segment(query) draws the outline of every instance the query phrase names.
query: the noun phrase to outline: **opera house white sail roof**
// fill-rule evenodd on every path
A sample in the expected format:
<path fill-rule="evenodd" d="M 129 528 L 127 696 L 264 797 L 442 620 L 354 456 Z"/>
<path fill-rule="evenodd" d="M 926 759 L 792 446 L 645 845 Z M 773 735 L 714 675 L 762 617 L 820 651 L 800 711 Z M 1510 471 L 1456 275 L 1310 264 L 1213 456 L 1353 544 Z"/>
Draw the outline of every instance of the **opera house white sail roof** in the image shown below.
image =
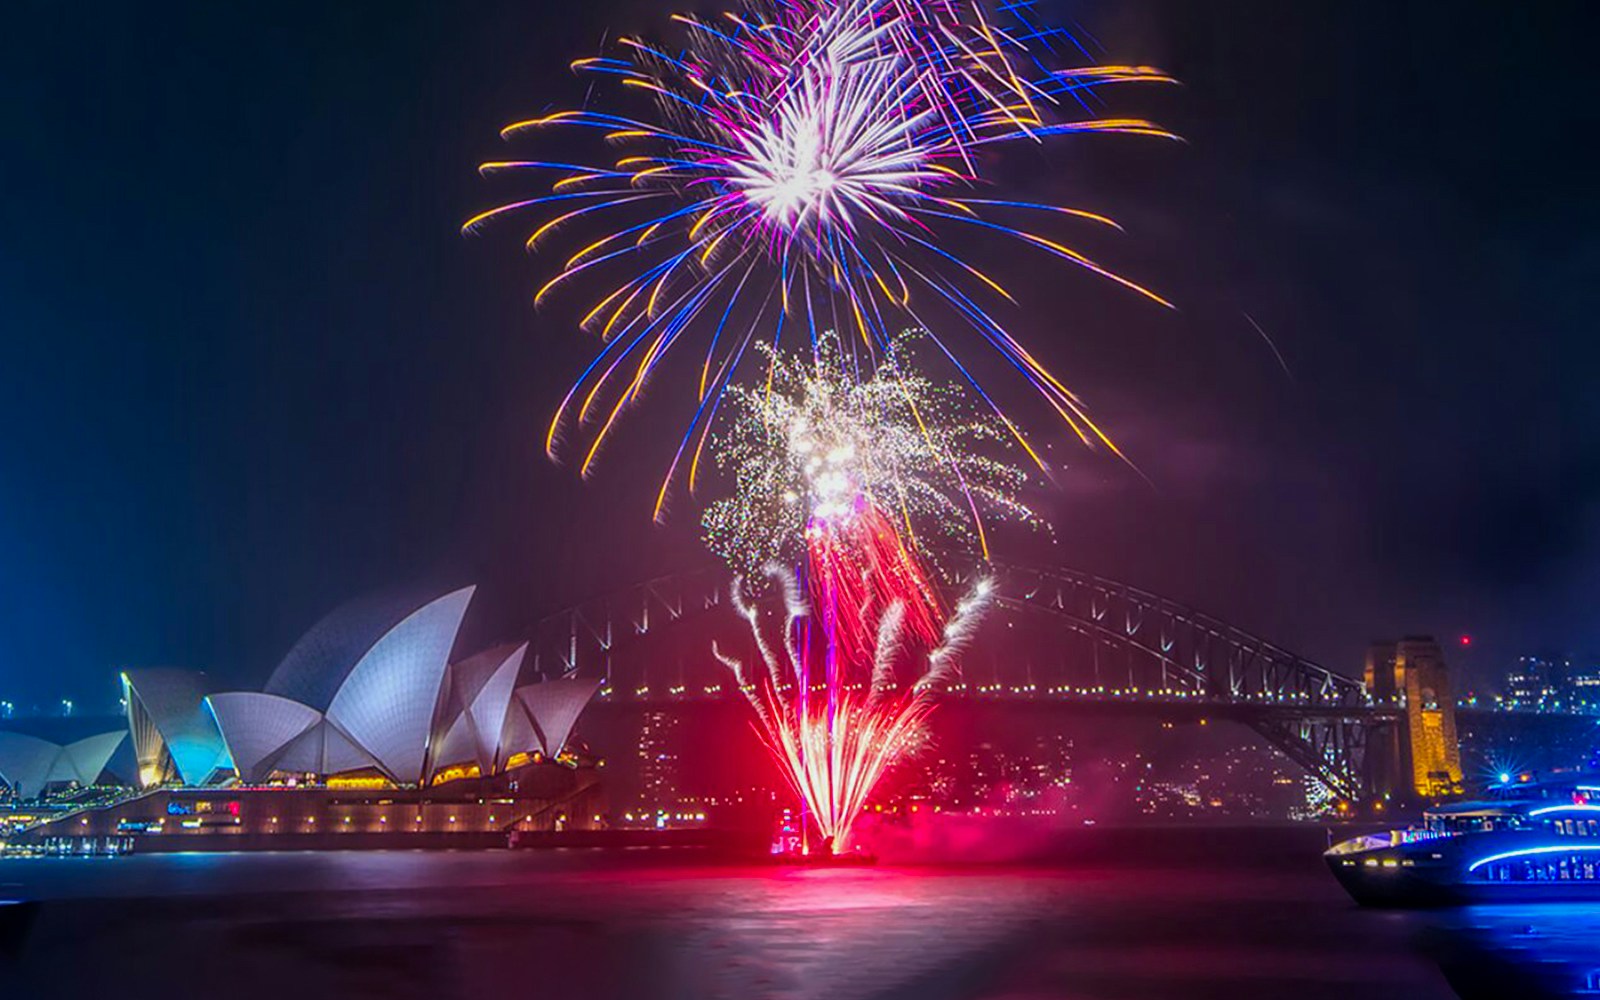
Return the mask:
<path fill-rule="evenodd" d="M 264 691 L 210 692 L 203 674 L 163 669 L 126 672 L 130 727 L 138 753 L 142 787 L 173 780 L 195 785 L 234 779 L 256 785 L 281 777 L 374 773 L 399 785 L 426 784 L 441 771 L 493 774 L 519 753 L 539 753 L 554 758 L 564 749 L 576 720 L 599 683 L 566 679 L 522 684 L 527 644 L 505 644 L 456 661 L 451 655 L 475 588 L 467 587 L 423 603 L 390 597 L 354 603 L 326 617 L 298 641 L 273 672 Z"/>
<path fill-rule="evenodd" d="M 112 756 L 129 734 L 120 730 L 92 736 L 64 745 L 30 735 L 13 732 L 0 732 L 0 778 L 19 799 L 35 798 L 48 786 L 59 783 L 74 783 L 86 787 L 95 784 Z"/>
<path fill-rule="evenodd" d="M 430 748 L 431 760 L 435 766 L 469 762 L 476 763 L 482 774 L 495 771 L 504 727 L 516 683 L 524 662 L 527 644 L 495 646 L 451 666 L 435 729 L 435 737 Z"/>
<path fill-rule="evenodd" d="M 373 757 L 379 768 L 394 781 L 405 783 L 425 781 L 424 769 L 435 713 L 457 632 L 474 591 L 471 587 L 444 596 L 419 609 L 388 631 L 359 659 L 337 691 L 326 713 L 327 720 Z"/>
<path fill-rule="evenodd" d="M 517 688 L 502 731 L 501 745 L 503 752 L 497 764 L 503 767 L 508 757 L 519 750 L 537 749 L 550 758 L 558 756 L 564 748 L 579 715 L 601 685 L 599 681 L 566 678 L 546 681 Z"/>
<path fill-rule="evenodd" d="M 264 782 L 286 753 L 324 723 L 322 713 L 299 702 L 276 695 L 258 692 L 227 692 L 208 696 L 212 710 L 229 746 L 236 771 L 241 780 L 249 783 Z M 319 772 L 323 769 L 320 744 L 315 755 L 305 758 L 306 766 L 295 770 Z"/>
<path fill-rule="evenodd" d="M 207 703 L 208 679 L 204 673 L 170 668 L 127 670 L 122 675 L 129 725 L 139 768 L 138 783 L 144 788 L 175 778 L 188 785 L 206 784 L 219 769 L 227 771 L 232 768 L 226 744 Z"/>

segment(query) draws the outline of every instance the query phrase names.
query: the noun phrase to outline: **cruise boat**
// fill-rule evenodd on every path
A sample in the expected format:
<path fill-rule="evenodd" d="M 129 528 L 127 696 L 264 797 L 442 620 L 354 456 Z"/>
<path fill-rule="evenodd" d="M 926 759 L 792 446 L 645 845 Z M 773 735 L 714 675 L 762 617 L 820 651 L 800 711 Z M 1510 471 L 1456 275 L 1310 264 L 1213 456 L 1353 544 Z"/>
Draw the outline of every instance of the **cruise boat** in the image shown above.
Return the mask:
<path fill-rule="evenodd" d="M 1331 847 L 1324 856 L 1333 874 L 1359 904 L 1377 906 L 1433 906 L 1472 903 L 1600 900 L 1600 771 L 1559 773 L 1542 780 L 1529 774 L 1491 788 L 1492 799 L 1441 806 L 1425 812 L 1421 826 L 1356 837 Z"/>

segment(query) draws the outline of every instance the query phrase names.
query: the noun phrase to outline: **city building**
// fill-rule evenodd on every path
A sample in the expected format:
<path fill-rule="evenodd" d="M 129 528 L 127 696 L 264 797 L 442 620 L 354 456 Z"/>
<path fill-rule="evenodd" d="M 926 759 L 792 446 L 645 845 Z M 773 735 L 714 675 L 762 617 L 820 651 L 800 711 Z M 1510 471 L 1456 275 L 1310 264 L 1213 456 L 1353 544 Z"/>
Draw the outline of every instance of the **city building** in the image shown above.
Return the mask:
<path fill-rule="evenodd" d="M 1554 701 L 1557 696 L 1558 677 L 1570 663 L 1558 657 L 1542 655 L 1519 656 L 1517 661 L 1506 673 L 1504 681 L 1504 697 L 1513 707 L 1538 708 Z"/>
<path fill-rule="evenodd" d="M 672 817 L 683 811 L 685 797 L 681 785 L 681 721 L 676 713 L 654 710 L 645 712 L 641 720 L 638 743 L 638 795 L 630 814 L 640 823 L 669 825 Z"/>
<path fill-rule="evenodd" d="M 1566 654 L 1544 653 L 1520 656 L 1504 675 L 1502 697 L 1498 707 L 1511 711 L 1566 712 L 1585 714 L 1600 712 L 1600 666 L 1592 656 L 1583 661 Z"/>

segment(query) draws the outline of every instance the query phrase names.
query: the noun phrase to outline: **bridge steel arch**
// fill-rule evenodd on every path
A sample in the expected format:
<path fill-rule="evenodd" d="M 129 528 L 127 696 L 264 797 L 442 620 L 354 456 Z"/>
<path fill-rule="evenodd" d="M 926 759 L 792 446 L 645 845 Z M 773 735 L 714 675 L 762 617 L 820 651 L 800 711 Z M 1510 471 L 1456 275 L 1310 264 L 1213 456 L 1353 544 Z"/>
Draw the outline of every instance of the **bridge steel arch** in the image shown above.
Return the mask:
<path fill-rule="evenodd" d="M 565 608 L 536 622 L 528 636 L 527 670 L 547 677 L 576 674 L 613 681 L 613 655 L 623 647 L 675 623 L 710 611 L 727 604 L 729 580 L 723 570 L 709 567 L 656 578 Z"/>
<path fill-rule="evenodd" d="M 1398 722 L 1398 706 L 1373 702 L 1362 683 L 1190 607 L 1118 582 L 1070 569 L 984 564 L 949 574 L 947 584 L 958 594 L 980 573 L 996 582 L 1001 621 L 1031 618 L 1050 639 L 1058 656 L 1051 663 L 992 670 L 986 679 L 974 660 L 949 695 L 973 700 L 1026 702 L 1066 707 L 1108 703 L 1159 717 L 1228 719 L 1248 726 L 1347 801 L 1372 798 L 1379 780 L 1368 768 L 1367 745 Z M 629 687 L 612 671 L 616 653 L 666 627 L 727 605 L 729 579 L 723 570 L 709 568 L 661 577 L 568 608 L 538 621 L 529 636 L 528 668 L 543 675 L 575 674 L 606 679 L 601 696 L 607 700 L 669 702 L 685 698 L 733 696 L 723 684 Z M 707 655 L 707 679 L 724 679 Z M 991 639 L 981 636 L 975 646 L 979 653 Z"/>
<path fill-rule="evenodd" d="M 1033 669 L 1022 683 L 995 675 L 986 686 L 978 673 L 967 675 L 966 690 L 993 698 L 1043 698 L 1058 701 L 1110 701 L 1141 704 L 1157 715 L 1225 718 L 1247 725 L 1342 797 L 1356 802 L 1373 796 L 1379 777 L 1369 772 L 1366 749 L 1373 735 L 1398 723 L 1398 707 L 1373 701 L 1362 683 L 1200 611 L 1129 585 L 1075 570 L 998 564 L 973 571 L 993 574 L 1004 610 L 1051 619 L 1062 634 L 1075 640 L 1053 669 Z"/>

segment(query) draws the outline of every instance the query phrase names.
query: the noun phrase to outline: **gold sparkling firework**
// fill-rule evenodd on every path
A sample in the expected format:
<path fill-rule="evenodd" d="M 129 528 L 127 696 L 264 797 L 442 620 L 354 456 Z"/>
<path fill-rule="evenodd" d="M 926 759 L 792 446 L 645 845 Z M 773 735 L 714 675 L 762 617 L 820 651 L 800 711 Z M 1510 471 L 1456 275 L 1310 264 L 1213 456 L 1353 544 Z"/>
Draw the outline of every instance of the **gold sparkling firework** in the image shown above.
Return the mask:
<path fill-rule="evenodd" d="M 738 572 L 754 578 L 769 563 L 795 565 L 809 532 L 848 521 L 868 505 L 889 515 L 908 542 L 960 545 L 987 553 L 987 521 L 1004 520 L 1038 526 L 1040 521 L 1018 494 L 1030 479 L 1024 467 L 1011 460 L 1019 452 L 1008 429 L 957 383 L 937 383 L 910 358 L 918 332 L 897 335 L 877 367 L 861 373 L 833 334 L 820 336 L 814 357 L 791 354 L 763 345 L 770 377 L 762 384 L 729 388 L 730 419 L 713 436 L 713 454 L 718 465 L 732 480 L 732 494 L 709 505 L 702 521 L 708 545 Z"/>

